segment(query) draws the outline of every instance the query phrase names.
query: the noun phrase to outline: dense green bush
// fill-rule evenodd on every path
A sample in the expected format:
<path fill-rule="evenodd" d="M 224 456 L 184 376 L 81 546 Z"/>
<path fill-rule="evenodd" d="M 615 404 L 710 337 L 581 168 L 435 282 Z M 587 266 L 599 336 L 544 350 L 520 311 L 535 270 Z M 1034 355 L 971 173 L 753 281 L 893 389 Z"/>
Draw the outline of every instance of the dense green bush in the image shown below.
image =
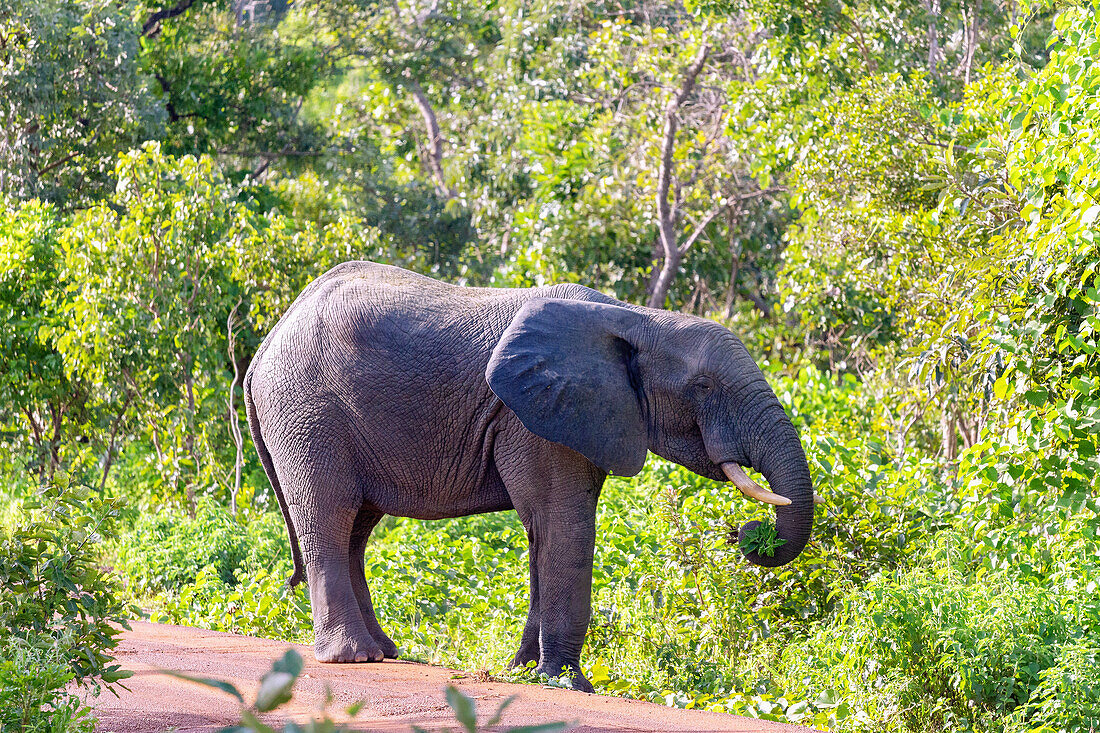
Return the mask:
<path fill-rule="evenodd" d="M 149 607 L 155 621 L 199 624 L 211 629 L 298 641 L 312 640 L 309 599 L 303 585 L 293 590 L 284 584 L 292 569 L 287 537 L 281 514 L 257 513 L 250 522 L 233 516 L 227 508 L 208 499 L 201 499 L 194 518 L 174 513 L 142 513 L 136 518 L 130 531 L 115 543 L 114 564 L 126 580 L 126 589 L 131 598 Z"/>
<path fill-rule="evenodd" d="M 49 641 L 43 646 L 10 635 L 4 639 L 0 648 L 0 730 L 24 733 L 90 733 L 94 728 L 94 721 L 90 716 L 90 711 L 66 685 L 76 677 L 61 647 Z"/>
<path fill-rule="evenodd" d="M 0 526 L 0 660 L 0 712 L 4 729 L 39 731 L 91 730 L 87 709 L 67 685 L 72 681 L 87 687 L 95 694 L 131 675 L 111 659 L 122 628 L 127 628 L 132 609 L 121 601 L 117 579 L 100 568 L 98 544 L 112 531 L 119 512 L 118 503 L 103 499 L 85 488 L 48 485 L 20 498 L 20 510 L 13 524 Z"/>
<path fill-rule="evenodd" d="M 241 522 L 225 507 L 209 499 L 201 499 L 194 517 L 168 512 L 143 511 L 138 514 L 124 540 L 116 543 L 114 566 L 127 579 L 127 591 L 136 598 L 163 593 L 174 594 L 193 583 L 200 573 L 215 578 L 226 586 L 236 586 L 239 573 L 255 573 L 263 568 L 272 574 L 289 573 L 290 556 L 287 550 L 286 530 L 281 515 L 271 513 L 259 514 L 253 522 Z"/>

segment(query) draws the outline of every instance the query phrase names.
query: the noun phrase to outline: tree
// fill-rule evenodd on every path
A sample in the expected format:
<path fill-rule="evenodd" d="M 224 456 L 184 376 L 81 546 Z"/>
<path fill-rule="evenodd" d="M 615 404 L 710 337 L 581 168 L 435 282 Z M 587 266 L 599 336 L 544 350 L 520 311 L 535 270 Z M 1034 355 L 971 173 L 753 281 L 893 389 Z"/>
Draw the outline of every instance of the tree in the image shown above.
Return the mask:
<path fill-rule="evenodd" d="M 163 139 L 164 150 L 174 155 L 201 154 L 216 156 L 225 172 L 235 178 L 263 175 L 274 162 L 292 169 L 306 167 L 323 155 L 326 144 L 317 125 L 303 118 L 302 109 L 308 95 L 333 76 L 332 48 L 324 46 L 309 26 L 312 18 L 307 9 L 274 12 L 261 21 L 242 23 L 242 17 L 222 2 L 184 0 L 147 16 L 142 27 L 143 64 L 158 85 L 165 112 Z"/>
<path fill-rule="evenodd" d="M 139 65 L 138 30 L 130 16 L 131 6 L 102 0 L 7 0 L 0 8 L 0 192 L 22 199 L 41 197 L 71 209 L 103 195 L 109 188 L 115 153 L 157 134 L 163 114 Z"/>
<path fill-rule="evenodd" d="M 64 449 L 82 423 L 89 389 L 87 383 L 66 373 L 61 355 L 46 332 L 57 323 L 57 315 L 49 306 L 50 294 L 56 287 L 58 275 L 58 240 L 66 222 L 53 205 L 37 201 L 21 203 L 10 202 L 0 208 L 0 311 L 0 361 L 5 366 L 0 372 L 0 424 L 16 427 L 14 445 L 28 438 L 30 452 L 28 468 L 40 482 L 48 482 L 63 464 Z"/>

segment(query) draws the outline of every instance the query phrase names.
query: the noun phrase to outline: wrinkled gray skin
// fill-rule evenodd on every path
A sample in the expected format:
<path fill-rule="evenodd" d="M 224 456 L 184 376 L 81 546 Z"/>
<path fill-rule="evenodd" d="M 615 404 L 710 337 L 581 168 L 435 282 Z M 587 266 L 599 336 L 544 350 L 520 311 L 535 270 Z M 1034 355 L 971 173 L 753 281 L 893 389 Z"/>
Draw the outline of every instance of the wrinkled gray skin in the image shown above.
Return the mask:
<path fill-rule="evenodd" d="M 396 656 L 397 648 L 376 620 L 364 571 L 364 548 L 372 529 L 384 514 L 432 520 L 515 508 L 526 529 L 529 543 L 530 607 L 514 665 L 537 659 L 539 670 L 554 675 L 569 667 L 578 689 L 591 690 L 578 661 L 589 621 L 596 504 L 607 473 L 631 476 L 641 470 L 648 449 L 703 476 L 725 482 L 719 463 L 732 461 L 761 471 L 773 491 L 793 500 L 777 510 L 776 531 L 786 542 L 769 558 L 746 552 L 752 562 L 773 567 L 799 555 L 811 534 L 813 495 L 807 463 L 796 431 L 742 343 L 721 325 L 692 316 L 627 305 L 579 285 L 561 285 L 529 289 L 458 288 L 395 267 L 351 261 L 333 269 L 306 288 L 263 342 L 244 381 L 252 438 L 282 506 L 295 559 L 294 585 L 306 575 L 313 607 L 316 658 L 323 662 L 375 661 Z"/>

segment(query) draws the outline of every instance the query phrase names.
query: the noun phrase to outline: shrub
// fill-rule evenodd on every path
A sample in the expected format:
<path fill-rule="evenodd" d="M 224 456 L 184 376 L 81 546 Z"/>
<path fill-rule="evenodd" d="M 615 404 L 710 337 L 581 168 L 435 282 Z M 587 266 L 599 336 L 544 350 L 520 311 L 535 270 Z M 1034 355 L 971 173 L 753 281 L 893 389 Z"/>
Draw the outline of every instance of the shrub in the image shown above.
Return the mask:
<path fill-rule="evenodd" d="M 109 533 L 119 510 L 117 503 L 100 497 L 85 488 L 50 485 L 24 500 L 22 514 L 14 528 L 0 531 L 0 584 L 5 590 L 0 596 L 0 636 L 18 638 L 30 645 L 55 647 L 70 667 L 76 681 L 95 680 L 110 684 L 130 675 L 111 663 L 110 653 L 116 645 L 120 626 L 127 628 L 131 609 L 119 599 L 117 579 L 100 570 L 96 549 L 104 534 Z"/>
<path fill-rule="evenodd" d="M 286 585 L 282 576 L 272 576 L 264 569 L 251 573 L 242 572 L 238 581 L 233 585 L 228 585 L 221 580 L 212 565 L 200 570 L 193 583 L 183 587 L 178 594 L 166 598 L 163 609 L 151 615 L 154 621 L 198 626 L 214 630 L 305 643 L 312 642 L 312 621 L 309 598 L 302 585 L 293 589 Z"/>
<path fill-rule="evenodd" d="M 67 690 L 66 685 L 76 676 L 61 648 L 47 641 L 43 648 L 16 637 L 7 637 L 0 648 L 0 730 L 27 733 L 90 733 L 95 727 L 88 708 L 82 704 L 78 696 Z"/>
<path fill-rule="evenodd" d="M 804 644 L 790 647 L 782 654 L 782 682 L 806 699 L 822 693 L 844 698 L 855 712 L 839 730 L 955 730 L 1002 731 L 1010 719 L 1028 725 L 1027 731 L 1052 719 L 1061 731 L 1095 724 L 1096 686 L 1075 681 L 1094 680 L 1096 627 L 1067 612 L 1078 607 L 1057 585 L 1023 581 L 1016 572 L 987 572 L 958 558 L 966 537 L 954 532 L 944 535 L 922 563 L 910 571 L 882 575 L 844 597 L 834 618 L 815 632 Z"/>
<path fill-rule="evenodd" d="M 117 502 L 105 500 L 85 488 L 48 485 L 21 499 L 21 510 L 9 525 L 0 525 L 0 657 L 0 729 L 38 732 L 91 731 L 93 724 L 89 711 L 68 685 L 73 682 L 90 685 L 94 694 L 131 675 L 112 662 L 111 652 L 117 644 L 120 626 L 126 628 L 131 609 L 119 599 L 117 579 L 100 569 L 96 549 L 104 534 L 110 533 L 119 510 Z"/>
<path fill-rule="evenodd" d="M 203 583 L 209 583 L 211 574 L 226 587 L 236 587 L 239 577 L 264 569 L 271 574 L 286 572 L 289 576 L 290 556 L 286 534 L 281 515 L 272 513 L 262 514 L 250 522 L 239 521 L 227 508 L 209 499 L 201 499 L 194 518 L 170 512 L 146 512 L 139 515 L 131 530 L 116 543 L 115 567 L 126 580 L 128 592 L 136 599 L 145 599 L 161 595 L 176 597 L 198 580 L 200 573 L 204 574 Z"/>

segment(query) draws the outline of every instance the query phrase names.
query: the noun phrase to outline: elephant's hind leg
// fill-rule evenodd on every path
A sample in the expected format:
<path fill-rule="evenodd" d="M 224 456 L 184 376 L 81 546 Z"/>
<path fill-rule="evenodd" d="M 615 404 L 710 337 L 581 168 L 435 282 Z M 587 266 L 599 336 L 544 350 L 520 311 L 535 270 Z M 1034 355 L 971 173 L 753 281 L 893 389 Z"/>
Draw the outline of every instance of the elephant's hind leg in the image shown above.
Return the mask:
<path fill-rule="evenodd" d="M 366 627 L 352 584 L 350 549 L 355 520 L 363 499 L 359 483 L 346 468 L 348 461 L 334 446 L 313 444 L 286 453 L 298 459 L 294 461 L 284 459 L 276 465 L 300 542 L 311 601 L 315 635 L 314 652 L 318 661 L 331 663 L 381 661 L 385 654 Z"/>
<path fill-rule="evenodd" d="M 364 507 L 359 510 L 353 526 L 350 547 L 351 584 L 366 628 L 387 658 L 397 658 L 398 652 L 396 645 L 381 627 L 377 619 L 366 578 L 364 560 L 365 548 L 371 532 L 383 515 Z"/>

